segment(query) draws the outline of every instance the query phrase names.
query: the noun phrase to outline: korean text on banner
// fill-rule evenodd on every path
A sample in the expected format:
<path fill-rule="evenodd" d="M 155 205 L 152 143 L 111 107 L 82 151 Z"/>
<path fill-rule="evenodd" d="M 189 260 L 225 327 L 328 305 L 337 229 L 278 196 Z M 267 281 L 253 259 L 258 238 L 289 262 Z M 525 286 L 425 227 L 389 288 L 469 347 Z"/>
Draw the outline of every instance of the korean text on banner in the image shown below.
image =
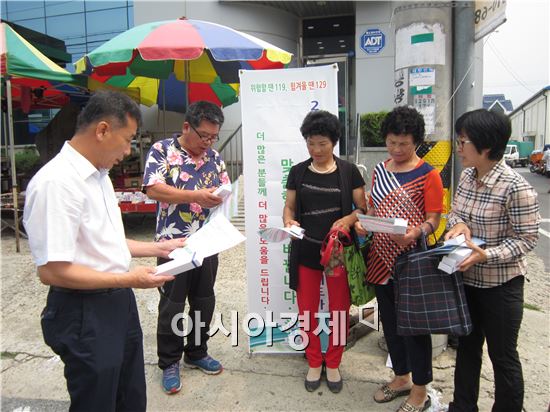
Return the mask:
<path fill-rule="evenodd" d="M 260 353 L 280 352 L 297 353 L 293 346 L 297 323 L 296 293 L 289 288 L 288 262 L 289 242 L 271 243 L 261 238 L 258 232 L 269 227 L 281 227 L 282 215 L 286 192 L 286 181 L 291 167 L 309 157 L 304 140 L 299 131 L 302 121 L 309 111 L 323 109 L 338 116 L 337 65 L 323 66 L 280 70 L 240 71 L 243 150 L 246 223 L 246 260 L 248 279 L 248 306 L 250 315 L 255 314 L 250 326 L 251 332 L 249 342 L 251 352 Z"/>

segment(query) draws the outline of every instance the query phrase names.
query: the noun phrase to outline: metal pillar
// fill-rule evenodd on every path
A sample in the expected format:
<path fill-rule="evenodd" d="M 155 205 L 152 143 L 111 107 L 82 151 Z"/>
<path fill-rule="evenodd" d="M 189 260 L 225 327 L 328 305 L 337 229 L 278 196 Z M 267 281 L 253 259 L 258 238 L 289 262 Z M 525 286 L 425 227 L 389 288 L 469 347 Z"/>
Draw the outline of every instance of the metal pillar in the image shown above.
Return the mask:
<path fill-rule="evenodd" d="M 9 154 L 10 158 L 12 182 L 12 190 L 14 213 L 14 223 L 16 242 L 16 252 L 20 253 L 20 241 L 19 220 L 18 197 L 18 192 L 17 177 L 16 173 L 14 140 L 13 121 L 12 91 L 11 88 L 11 81 L 8 77 L 6 81 L 6 87 L 8 127 Z"/>
<path fill-rule="evenodd" d="M 457 2 L 453 11 L 454 36 L 453 41 L 453 53 L 454 57 L 453 62 L 453 87 L 456 91 L 454 96 L 453 115 L 453 125 L 455 120 L 466 112 L 474 109 L 474 75 L 475 61 L 474 38 L 474 4 L 470 1 Z M 462 170 L 462 165 L 456 158 L 456 154 L 453 146 L 453 189 L 457 186 Z"/>

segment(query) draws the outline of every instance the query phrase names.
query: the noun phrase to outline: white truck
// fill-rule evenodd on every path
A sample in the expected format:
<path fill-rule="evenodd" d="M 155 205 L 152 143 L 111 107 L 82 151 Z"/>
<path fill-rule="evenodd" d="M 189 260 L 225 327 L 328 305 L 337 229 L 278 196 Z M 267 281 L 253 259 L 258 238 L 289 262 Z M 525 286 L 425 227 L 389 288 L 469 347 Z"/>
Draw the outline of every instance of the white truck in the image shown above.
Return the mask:
<path fill-rule="evenodd" d="M 533 143 L 529 141 L 518 141 L 510 140 L 507 145 L 504 154 L 504 159 L 507 164 L 511 167 L 515 167 L 519 165 L 523 167 L 527 166 L 529 163 L 529 156 L 533 149 Z"/>

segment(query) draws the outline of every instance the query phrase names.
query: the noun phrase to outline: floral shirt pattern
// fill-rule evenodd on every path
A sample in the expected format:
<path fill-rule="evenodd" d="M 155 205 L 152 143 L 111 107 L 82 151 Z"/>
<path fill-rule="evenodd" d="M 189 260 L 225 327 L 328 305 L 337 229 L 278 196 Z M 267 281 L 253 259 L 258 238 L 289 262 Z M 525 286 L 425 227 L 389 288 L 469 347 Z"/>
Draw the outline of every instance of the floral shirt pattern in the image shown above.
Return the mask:
<path fill-rule="evenodd" d="M 151 186 L 157 184 L 166 184 L 181 189 L 190 190 L 217 187 L 230 182 L 223 160 L 217 151 L 209 148 L 198 162 L 194 161 L 190 155 L 182 148 L 178 141 L 178 134 L 173 137 L 156 142 L 149 151 L 146 162 L 143 183 L 143 187 Z M 174 238 L 188 237 L 200 228 L 208 216 L 210 209 L 202 208 L 198 203 L 182 204 L 171 204 L 163 202 L 158 202 L 155 241 L 166 240 Z"/>

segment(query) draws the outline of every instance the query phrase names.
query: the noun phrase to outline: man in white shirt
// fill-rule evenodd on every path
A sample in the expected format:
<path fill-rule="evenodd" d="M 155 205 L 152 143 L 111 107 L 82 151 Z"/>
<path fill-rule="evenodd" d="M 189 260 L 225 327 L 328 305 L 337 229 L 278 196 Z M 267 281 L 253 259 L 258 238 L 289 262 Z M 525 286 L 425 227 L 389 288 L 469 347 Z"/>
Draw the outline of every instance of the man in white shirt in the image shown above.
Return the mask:
<path fill-rule="evenodd" d="M 65 143 L 60 153 L 36 174 L 27 188 L 23 222 L 28 234 L 30 247 L 42 283 L 50 286 L 47 303 L 40 317 L 44 340 L 63 361 L 72 411 L 89 410 L 146 411 L 146 397 L 142 335 L 134 294 L 131 288 L 152 288 L 161 286 L 167 281 L 173 280 L 173 276 L 156 276 L 154 267 L 137 267 L 130 269 L 131 256 L 149 256 L 166 257 L 170 251 L 183 245 L 184 241 L 180 239 L 157 243 L 133 241 L 125 238 L 122 220 L 108 170 L 130 153 L 131 141 L 135 138 L 141 119 L 139 108 L 128 96 L 115 92 L 98 92 L 90 100 L 79 116 L 75 136 Z"/>

